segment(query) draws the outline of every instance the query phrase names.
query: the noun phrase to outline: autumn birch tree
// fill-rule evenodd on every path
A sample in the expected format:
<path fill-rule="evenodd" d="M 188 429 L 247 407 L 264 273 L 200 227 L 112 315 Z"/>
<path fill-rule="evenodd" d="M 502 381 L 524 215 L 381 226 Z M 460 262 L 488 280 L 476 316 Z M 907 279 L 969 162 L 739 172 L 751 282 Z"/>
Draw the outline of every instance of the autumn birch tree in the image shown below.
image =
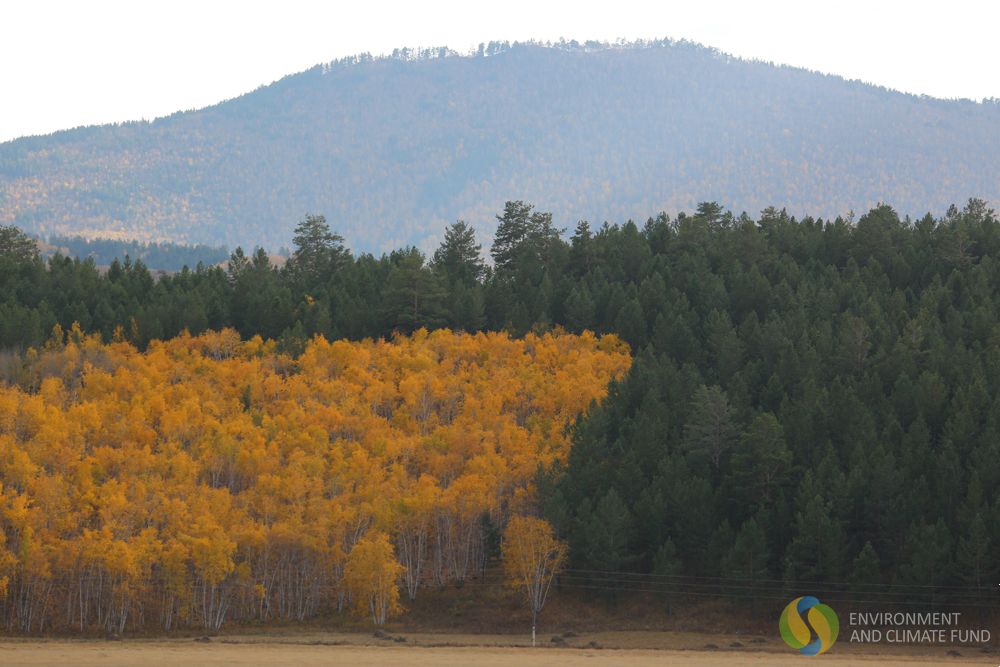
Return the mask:
<path fill-rule="evenodd" d="M 345 570 L 346 585 L 354 601 L 356 612 L 360 615 L 370 614 L 375 625 L 383 625 L 389 616 L 403 611 L 399 601 L 399 591 L 398 582 L 403 568 L 395 559 L 392 546 L 387 535 L 379 530 L 364 536 L 350 552 Z"/>
<path fill-rule="evenodd" d="M 511 519 L 503 536 L 502 557 L 508 585 L 512 588 L 523 590 L 532 612 L 532 646 L 536 641 L 537 617 L 545 603 L 553 578 L 564 566 L 567 550 L 566 545 L 555 538 L 550 524 L 546 520 L 519 516 Z"/>

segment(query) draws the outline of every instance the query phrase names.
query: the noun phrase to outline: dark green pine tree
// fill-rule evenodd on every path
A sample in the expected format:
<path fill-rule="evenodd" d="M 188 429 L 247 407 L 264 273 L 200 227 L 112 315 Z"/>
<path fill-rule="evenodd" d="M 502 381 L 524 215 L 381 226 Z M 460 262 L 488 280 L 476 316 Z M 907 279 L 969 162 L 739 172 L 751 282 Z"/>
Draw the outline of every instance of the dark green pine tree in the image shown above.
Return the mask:
<path fill-rule="evenodd" d="M 565 245 L 560 239 L 561 230 L 554 227 L 551 213 L 533 211 L 533 206 L 522 201 L 507 201 L 502 214 L 497 216 L 498 225 L 491 251 L 496 273 L 500 276 L 512 277 L 517 271 L 527 271 L 531 274 L 539 273 L 539 269 L 561 258 L 561 246 Z"/>
<path fill-rule="evenodd" d="M 638 352 L 648 341 L 646 321 L 641 307 L 635 298 L 628 300 L 619 312 L 616 318 L 612 330 L 631 346 L 633 352 Z"/>
<path fill-rule="evenodd" d="M 677 548 L 671 539 L 667 538 L 659 548 L 654 556 L 652 572 L 659 577 L 655 585 L 662 591 L 667 615 L 673 614 L 673 604 L 678 591 L 683 590 L 681 586 L 682 582 L 683 564 L 679 557 Z"/>
<path fill-rule="evenodd" d="M 684 429 L 684 441 L 687 451 L 708 460 L 717 471 L 720 467 L 723 458 L 730 450 L 737 438 L 737 432 L 728 398 L 723 390 L 717 386 L 708 387 L 702 386 L 695 393 L 691 408 L 691 415 Z"/>
<path fill-rule="evenodd" d="M 585 283 L 572 289 L 564 305 L 565 323 L 569 330 L 577 333 L 587 330 L 593 330 L 595 318 L 595 304 Z"/>
<path fill-rule="evenodd" d="M 592 511 L 586 511 L 578 514 L 580 541 L 578 546 L 579 560 L 589 568 L 608 573 L 621 571 L 631 560 L 628 545 L 628 535 L 632 519 L 631 514 L 616 491 L 612 487 L 602 497 Z"/>
<path fill-rule="evenodd" d="M 508 272 L 513 269 L 517 254 L 528 238 L 531 226 L 531 218 L 533 206 L 520 200 L 506 202 L 503 213 L 497 216 L 498 224 L 491 250 L 495 268 L 499 272 Z"/>
<path fill-rule="evenodd" d="M 745 580 L 745 585 L 750 587 L 752 613 L 756 613 L 758 598 L 758 579 L 765 578 L 768 573 L 768 564 L 770 556 L 765 533 L 754 518 L 750 518 L 742 526 L 738 532 L 731 548 L 725 559 L 725 568 L 730 576 Z"/>
<path fill-rule="evenodd" d="M 252 257 L 248 266 L 239 273 L 232 288 L 230 310 L 233 323 L 242 334 L 248 337 L 256 333 L 266 338 L 276 339 L 294 324 L 295 310 L 291 288 L 271 263 L 266 251 L 260 247 Z"/>
<path fill-rule="evenodd" d="M 464 287 L 468 288 L 478 283 L 484 278 L 486 269 L 481 254 L 481 245 L 476 243 L 475 230 L 461 219 L 446 229 L 444 240 L 433 256 L 431 267 L 447 284 L 459 283 Z"/>
<path fill-rule="evenodd" d="M 952 538 L 943 520 L 939 519 L 936 523 L 915 523 L 910 527 L 897 575 L 897 582 L 906 586 L 911 599 L 932 602 L 941 594 L 934 588 L 944 585 L 952 574 Z"/>
<path fill-rule="evenodd" d="M 788 479 L 791 468 L 792 455 L 786 444 L 783 430 L 775 415 L 764 413 L 755 417 L 743 434 L 734 452 L 731 479 L 737 515 L 747 516 L 762 508 L 770 506 L 779 496 Z"/>
<path fill-rule="evenodd" d="M 872 591 L 874 587 L 882 581 L 880 560 L 871 542 L 866 542 L 853 561 L 850 577 L 850 582 L 855 593 L 863 598 L 864 594 Z"/>
<path fill-rule="evenodd" d="M 16 227 L 0 225 L 0 257 L 13 263 L 18 264 L 28 263 L 38 258 L 38 247 L 34 239 L 29 237 Z"/>
<path fill-rule="evenodd" d="M 982 590 L 995 584 L 994 580 L 997 570 L 997 566 L 992 556 L 993 548 L 993 542 L 985 520 L 979 512 L 965 529 L 965 534 L 958 543 L 957 562 L 959 575 L 963 582 Z"/>
<path fill-rule="evenodd" d="M 717 522 L 714 508 L 712 483 L 707 479 L 694 473 L 681 457 L 666 457 L 659 467 L 662 476 L 658 478 L 666 500 L 669 520 L 672 524 L 670 532 L 690 573 L 712 575 L 714 570 L 712 561 L 724 555 L 724 551 L 732 544 L 730 531 L 728 544 L 713 544 L 713 537 L 727 538 L 713 534 L 713 528 L 724 524 L 728 526 L 727 521 Z"/>
<path fill-rule="evenodd" d="M 474 332 L 483 329 L 486 323 L 484 290 L 480 284 L 465 285 L 457 281 L 452 284 L 447 296 L 449 300 L 448 313 L 448 324 L 452 329 Z"/>
<path fill-rule="evenodd" d="M 766 575 L 768 571 L 769 552 L 765 533 L 759 525 L 755 518 L 751 517 L 741 527 L 725 560 L 726 569 L 732 576 L 744 579 L 752 580 Z"/>
<path fill-rule="evenodd" d="M 718 379 L 723 385 L 727 385 L 731 378 L 743 365 L 744 347 L 732 325 L 728 314 L 714 308 L 708 317 L 705 329 L 706 346 L 717 372 Z"/>
<path fill-rule="evenodd" d="M 732 225 L 733 220 L 732 214 L 725 210 L 723 206 L 716 202 L 702 202 L 697 205 L 696 212 L 694 218 L 699 221 L 707 224 L 711 227 L 716 228 Z"/>
<path fill-rule="evenodd" d="M 844 554 L 845 536 L 842 524 L 833 516 L 831 505 L 815 488 L 811 475 L 807 473 L 804 479 L 795 506 L 798 510 L 794 519 L 795 534 L 787 549 L 785 557 L 785 577 L 788 582 L 835 581 L 844 574 Z"/>
<path fill-rule="evenodd" d="M 391 328 L 409 333 L 422 327 L 432 328 L 443 325 L 446 318 L 445 304 L 446 293 L 438 278 L 424 263 L 424 255 L 415 248 L 411 247 L 402 251 L 393 252 L 392 261 L 394 265 L 387 278 L 383 301 L 385 319 Z"/>
<path fill-rule="evenodd" d="M 583 276 L 590 272 L 597 264 L 598 260 L 596 255 L 594 238 L 588 223 L 580 220 L 571 238 L 571 245 L 569 259 L 571 270 L 576 276 Z"/>
<path fill-rule="evenodd" d="M 240 277 L 246 271 L 250 268 L 250 259 L 246 257 L 242 247 L 238 246 L 231 254 L 227 264 L 227 273 L 230 283 L 235 283 Z"/>
<path fill-rule="evenodd" d="M 324 287 L 331 276 L 346 263 L 349 255 L 343 244 L 343 238 L 331 231 L 324 216 L 307 214 L 304 220 L 297 224 L 293 238 L 295 248 L 285 267 L 286 271 L 298 288 L 305 293 L 313 293 Z"/>

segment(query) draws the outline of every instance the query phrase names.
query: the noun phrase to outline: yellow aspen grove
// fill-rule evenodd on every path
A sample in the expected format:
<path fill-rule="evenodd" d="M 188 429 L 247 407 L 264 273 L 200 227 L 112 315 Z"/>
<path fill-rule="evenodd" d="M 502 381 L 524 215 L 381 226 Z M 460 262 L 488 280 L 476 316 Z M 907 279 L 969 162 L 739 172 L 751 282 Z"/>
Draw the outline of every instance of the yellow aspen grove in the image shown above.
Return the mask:
<path fill-rule="evenodd" d="M 440 491 L 435 479 L 423 474 L 410 491 L 399 499 L 395 512 L 396 546 L 400 561 L 404 568 L 404 578 L 409 599 L 414 600 L 422 579 L 431 530 L 432 509 L 440 502 Z"/>
<path fill-rule="evenodd" d="M 392 546 L 387 535 L 380 531 L 374 531 L 365 535 L 354 547 L 349 555 L 344 574 L 347 589 L 354 601 L 355 611 L 361 616 L 370 615 L 375 625 L 384 625 L 388 617 L 403 611 L 399 601 L 399 580 L 404 568 L 395 559 Z"/>
<path fill-rule="evenodd" d="M 57 329 L 46 347 L 15 355 L 0 369 L 0 629 L 7 632 L 127 632 L 186 629 L 215 632 L 228 623 L 290 622 L 339 613 L 353 604 L 378 624 L 398 612 L 401 590 L 412 600 L 426 584 L 454 584 L 483 576 L 490 534 L 507 523 L 512 513 L 532 511 L 538 467 L 566 461 L 570 444 L 567 427 L 630 366 L 629 349 L 614 336 L 571 335 L 558 331 L 515 339 L 503 333 L 418 332 L 390 340 L 329 342 L 318 336 L 296 358 L 278 352 L 274 343 L 256 338 L 244 342 L 231 330 L 153 342 L 142 352 L 120 338 L 108 344 L 71 326 L 69 333 Z"/>
<path fill-rule="evenodd" d="M 502 558 L 508 586 L 523 591 L 532 613 L 532 646 L 536 644 L 536 632 L 537 618 L 545 604 L 553 578 L 565 564 L 567 549 L 565 544 L 555 538 L 551 525 L 545 520 L 532 517 L 512 517 L 503 535 Z"/>

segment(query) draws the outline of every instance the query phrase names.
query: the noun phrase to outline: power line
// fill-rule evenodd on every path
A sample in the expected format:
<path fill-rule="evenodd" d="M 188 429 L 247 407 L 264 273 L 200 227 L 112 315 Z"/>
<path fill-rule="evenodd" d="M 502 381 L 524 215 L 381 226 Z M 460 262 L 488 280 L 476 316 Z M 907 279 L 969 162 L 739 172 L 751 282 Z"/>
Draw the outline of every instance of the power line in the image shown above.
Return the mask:
<path fill-rule="evenodd" d="M 773 583 L 791 587 L 807 587 L 812 586 L 835 585 L 854 587 L 859 586 L 887 587 L 892 588 L 923 588 L 985 590 L 991 587 L 980 587 L 964 585 L 940 584 L 909 584 L 891 583 L 859 584 L 854 582 L 834 581 L 819 581 L 772 579 L 753 577 L 743 577 L 696 575 L 670 575 L 651 573 L 642 573 L 572 568 L 566 568 L 561 572 L 572 572 L 614 575 L 626 577 L 640 577 L 674 579 L 688 579 L 712 581 L 755 581 Z"/>

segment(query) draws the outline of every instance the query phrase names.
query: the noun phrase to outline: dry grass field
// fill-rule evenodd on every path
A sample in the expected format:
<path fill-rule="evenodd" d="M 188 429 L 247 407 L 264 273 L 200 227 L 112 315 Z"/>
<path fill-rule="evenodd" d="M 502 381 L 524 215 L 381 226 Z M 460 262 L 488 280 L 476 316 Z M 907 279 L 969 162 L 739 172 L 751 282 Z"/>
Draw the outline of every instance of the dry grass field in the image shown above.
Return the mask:
<path fill-rule="evenodd" d="M 508 635 L 481 635 L 430 633 L 407 634 L 405 642 L 376 638 L 369 634 L 315 632 L 307 634 L 226 635 L 203 641 L 189 639 L 111 641 L 54 639 L 0 640 L 0 665 L 70 665 L 112 667 L 131 665 L 272 665 L 441 666 L 525 667 L 586 665 L 591 667 L 673 665 L 816 665 L 815 660 L 799 656 L 773 639 L 756 644 L 753 637 L 655 632 L 596 633 L 566 638 L 564 645 L 530 648 L 521 638 Z M 964 664 L 1000 664 L 996 656 L 971 647 L 960 648 L 957 655 L 948 654 L 956 649 L 901 646 L 866 647 L 841 644 L 822 658 L 822 664 L 833 667 Z"/>

